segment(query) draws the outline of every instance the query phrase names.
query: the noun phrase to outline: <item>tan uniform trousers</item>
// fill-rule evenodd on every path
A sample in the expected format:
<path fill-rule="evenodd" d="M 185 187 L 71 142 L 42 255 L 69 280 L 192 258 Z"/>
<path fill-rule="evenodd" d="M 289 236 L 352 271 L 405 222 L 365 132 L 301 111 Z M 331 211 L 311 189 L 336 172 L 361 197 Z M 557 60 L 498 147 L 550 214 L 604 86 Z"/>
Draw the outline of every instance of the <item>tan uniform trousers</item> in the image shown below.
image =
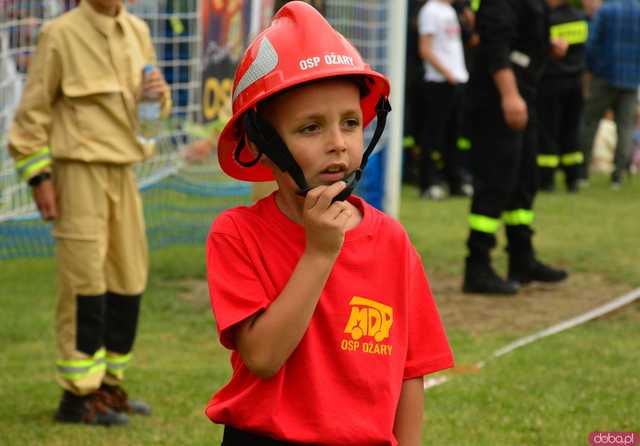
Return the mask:
<path fill-rule="evenodd" d="M 130 353 L 117 353 L 101 347 L 91 355 L 78 350 L 78 296 L 103 296 L 110 292 L 125 296 L 135 296 L 139 299 L 146 286 L 148 271 L 148 253 L 142 205 L 132 167 L 128 165 L 89 163 L 55 160 L 53 167 L 53 178 L 58 204 L 59 218 L 54 222 L 53 233 L 56 240 L 57 279 L 58 297 L 56 329 L 59 358 L 57 365 L 59 382 L 66 389 L 81 395 L 90 393 L 97 389 L 103 381 L 114 386 L 123 379 L 123 371 L 130 358 Z"/>

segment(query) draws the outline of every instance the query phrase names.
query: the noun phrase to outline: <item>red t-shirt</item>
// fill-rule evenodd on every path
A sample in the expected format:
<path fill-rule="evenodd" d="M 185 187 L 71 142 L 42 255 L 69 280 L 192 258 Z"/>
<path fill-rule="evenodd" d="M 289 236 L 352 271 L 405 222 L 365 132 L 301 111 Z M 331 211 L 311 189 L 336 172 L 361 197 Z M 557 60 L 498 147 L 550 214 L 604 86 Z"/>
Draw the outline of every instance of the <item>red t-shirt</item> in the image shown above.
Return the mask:
<path fill-rule="evenodd" d="M 344 244 L 322 293 L 308 328 L 296 349 L 276 375 L 264 381 L 246 369 L 235 348 L 231 327 L 268 306 L 284 288 L 304 250 L 305 236 L 303 227 L 288 219 L 278 208 L 273 194 L 250 207 L 239 207 L 224 212 L 214 221 L 207 242 L 208 278 L 212 305 L 222 344 L 233 351 L 231 357 L 233 372 L 230 382 L 213 396 L 205 411 L 212 421 L 281 440 L 324 445 L 397 445 L 392 428 L 403 381 L 453 366 L 453 357 L 419 257 L 402 226 L 396 221 L 356 197 L 348 199 L 364 213 L 361 223 L 346 233 Z"/>

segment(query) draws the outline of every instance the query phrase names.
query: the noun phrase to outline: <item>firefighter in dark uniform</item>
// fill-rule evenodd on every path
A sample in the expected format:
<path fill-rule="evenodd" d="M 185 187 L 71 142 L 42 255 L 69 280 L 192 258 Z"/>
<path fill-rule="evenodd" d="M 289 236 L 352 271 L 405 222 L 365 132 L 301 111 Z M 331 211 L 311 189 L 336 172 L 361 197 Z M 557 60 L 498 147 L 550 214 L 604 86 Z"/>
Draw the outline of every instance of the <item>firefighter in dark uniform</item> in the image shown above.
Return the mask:
<path fill-rule="evenodd" d="M 532 244 L 533 201 L 537 190 L 537 141 L 535 117 L 535 100 L 536 88 L 549 54 L 561 57 L 566 48 L 562 41 L 551 42 L 549 34 L 549 6 L 555 6 L 560 0 L 481 0 L 476 17 L 476 27 L 480 40 L 471 80 L 472 108 L 472 164 L 474 180 L 474 194 L 469 217 L 470 233 L 467 242 L 469 254 L 466 259 L 463 292 L 491 294 L 516 294 L 521 285 L 532 281 L 559 282 L 568 277 L 566 272 L 546 265 L 537 260 Z M 509 265 L 508 280 L 501 279 L 491 266 L 490 252 L 496 243 L 496 234 L 501 223 L 505 223 L 508 242 Z"/>
<path fill-rule="evenodd" d="M 585 64 L 585 45 L 588 35 L 588 23 L 584 13 L 570 4 L 569 0 L 561 0 L 561 4 L 551 10 L 550 21 L 552 38 L 561 38 L 569 45 L 566 56 L 560 59 L 550 59 L 546 66 L 540 85 L 538 99 L 539 133 L 540 152 L 537 158 L 540 176 L 540 189 L 546 191 L 555 191 L 555 173 L 557 168 L 561 168 L 564 172 L 566 188 L 570 192 L 577 192 L 581 166 L 583 162 L 583 153 L 579 145 L 579 128 L 583 105 L 582 77 Z"/>
<path fill-rule="evenodd" d="M 469 85 L 470 84 L 466 83 L 461 86 L 462 92 L 458 115 L 459 122 L 458 127 L 459 131 L 456 140 L 458 171 L 462 177 L 461 186 L 459 190 L 459 195 L 472 196 L 473 192 L 470 159 L 471 142 L 470 138 L 471 130 L 471 103 Z M 455 0 L 452 4 L 458 15 L 461 28 L 461 35 L 464 45 L 465 64 L 470 73 L 473 66 L 474 52 L 478 42 L 478 36 L 475 31 L 475 12 L 473 8 L 473 2 L 470 0 Z"/>

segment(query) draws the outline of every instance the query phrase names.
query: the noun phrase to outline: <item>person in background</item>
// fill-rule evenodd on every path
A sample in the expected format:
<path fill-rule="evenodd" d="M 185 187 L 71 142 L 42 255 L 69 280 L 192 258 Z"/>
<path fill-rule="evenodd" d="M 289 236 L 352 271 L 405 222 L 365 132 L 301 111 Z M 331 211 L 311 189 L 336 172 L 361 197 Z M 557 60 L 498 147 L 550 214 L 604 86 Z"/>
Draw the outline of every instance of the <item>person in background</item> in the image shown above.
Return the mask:
<path fill-rule="evenodd" d="M 420 100 L 424 111 L 422 128 L 419 135 L 419 144 L 422 150 L 420 163 L 419 182 L 420 195 L 424 198 L 438 200 L 445 198 L 448 193 L 444 187 L 445 182 L 449 184 L 449 193 L 453 195 L 471 195 L 472 190 L 460 159 L 457 143 L 459 133 L 462 98 L 462 86 L 468 81 L 468 74 L 465 64 L 460 22 L 450 0 L 428 0 L 420 10 L 418 18 L 419 52 L 425 71 Z"/>
<path fill-rule="evenodd" d="M 459 128 L 457 140 L 458 157 L 461 171 L 465 179 L 463 181 L 465 195 L 471 196 L 473 192 L 471 169 L 471 152 L 472 148 L 471 143 L 471 96 L 468 82 L 462 85 L 461 102 L 459 116 Z M 473 8 L 478 6 L 477 2 L 473 2 L 469 0 L 454 0 L 453 6 L 457 13 L 461 25 L 464 48 L 465 64 L 469 73 L 472 69 L 479 38 L 475 28 L 475 11 Z"/>
<path fill-rule="evenodd" d="M 611 175 L 611 188 L 619 189 L 629 168 L 640 78 L 640 6 L 638 0 L 622 0 L 603 4 L 592 19 L 586 49 L 586 65 L 591 77 L 586 88 L 587 96 L 584 112 L 584 123 L 581 136 L 581 144 L 584 150 L 585 170 L 584 174 L 587 180 L 589 174 L 588 169 L 591 163 L 593 143 L 600 121 L 607 109 L 613 109 L 618 135 L 614 163 L 614 169 Z"/>
<path fill-rule="evenodd" d="M 567 54 L 561 58 L 551 58 L 546 65 L 540 84 L 538 99 L 539 133 L 540 152 L 537 158 L 540 176 L 540 190 L 550 192 L 555 191 L 555 174 L 558 167 L 564 171 L 564 178 L 567 191 L 574 193 L 578 191 L 578 183 L 583 160 L 583 153 L 579 144 L 579 128 L 582 115 L 583 101 L 583 88 L 582 83 L 585 59 L 585 45 L 588 34 L 588 24 L 585 14 L 566 0 L 562 0 L 558 6 L 552 8 L 550 16 L 550 30 L 552 38 L 561 38 L 569 44 Z"/>
<path fill-rule="evenodd" d="M 57 298 L 56 332 L 59 358 L 56 365 L 58 381 L 64 389 L 54 418 L 60 422 L 100 425 L 127 424 L 129 413 L 150 414 L 150 408 L 145 402 L 129 399 L 122 386 L 125 371 L 132 357 L 132 350 L 137 330 L 141 298 L 146 285 L 148 264 L 147 246 L 141 202 L 132 165 L 151 156 L 154 147 L 140 143 L 136 137 L 138 98 L 151 95 L 160 96 L 164 116 L 170 112 L 171 102 L 168 86 L 157 69 L 143 79 L 143 66 L 157 62 L 148 27 L 143 21 L 128 13 L 120 0 L 83 0 L 78 7 L 44 25 L 29 67 L 26 85 L 9 134 L 9 150 L 15 161 L 18 175 L 28 183 L 42 219 L 53 222 L 53 234 L 56 240 Z"/>
<path fill-rule="evenodd" d="M 472 102 L 472 160 L 474 184 L 474 193 L 468 218 L 470 229 L 467 244 L 469 252 L 465 262 L 463 291 L 467 293 L 496 294 L 516 294 L 521 286 L 534 281 L 553 283 L 565 280 L 568 275 L 566 271 L 549 266 L 539 261 L 533 247 L 533 204 L 537 189 L 537 148 L 535 94 L 543 68 L 550 54 L 560 58 L 565 55 L 567 44 L 561 40 L 551 42 L 548 24 L 548 7 L 557 5 L 559 0 L 482 0 L 476 16 L 476 28 L 481 39 L 471 78 Z M 496 244 L 496 234 L 502 222 L 506 224 L 509 260 L 508 280 L 501 278 L 492 267 L 490 253 Z"/>

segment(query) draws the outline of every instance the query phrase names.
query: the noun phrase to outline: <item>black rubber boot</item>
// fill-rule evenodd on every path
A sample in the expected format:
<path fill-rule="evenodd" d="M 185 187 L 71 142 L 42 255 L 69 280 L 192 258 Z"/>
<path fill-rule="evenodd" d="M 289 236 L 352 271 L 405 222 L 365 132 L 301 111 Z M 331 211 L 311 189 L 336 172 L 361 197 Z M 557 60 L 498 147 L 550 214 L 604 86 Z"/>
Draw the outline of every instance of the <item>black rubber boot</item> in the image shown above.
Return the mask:
<path fill-rule="evenodd" d="M 127 415 L 112 410 L 105 405 L 95 393 L 85 396 L 79 396 L 65 390 L 60 401 L 60 403 L 54 417 L 55 421 L 66 423 L 82 423 L 92 425 L 110 426 L 115 425 L 124 425 L 128 424 L 129 419 Z"/>
<path fill-rule="evenodd" d="M 538 190 L 545 192 L 555 192 L 555 169 L 551 168 L 539 168 L 539 185 Z"/>
<path fill-rule="evenodd" d="M 567 192 L 572 193 L 578 193 L 579 191 L 580 167 L 580 165 L 574 165 L 572 166 L 565 167 L 565 183 Z"/>
<path fill-rule="evenodd" d="M 484 262 L 467 257 L 465 261 L 465 269 L 463 287 L 463 293 L 469 293 L 507 295 L 513 295 L 517 293 L 519 288 L 517 284 L 504 280 L 494 271 L 489 262 Z"/>
<path fill-rule="evenodd" d="M 573 193 L 571 194 L 578 193 L 579 191 L 579 180 L 575 179 L 577 180 L 571 180 L 566 182 L 566 188 L 568 193 Z"/>
<path fill-rule="evenodd" d="M 507 231 L 509 260 L 508 279 L 522 285 L 527 284 L 534 281 L 546 283 L 555 283 L 565 280 L 568 276 L 566 271 L 554 268 L 544 264 L 536 259 L 535 250 L 533 249 L 532 240 L 533 232 L 529 226 L 523 225 L 507 226 Z"/>
<path fill-rule="evenodd" d="M 545 283 L 555 283 L 563 281 L 568 277 L 567 271 L 555 268 L 545 264 L 532 257 L 530 258 L 514 258 L 512 255 L 509 260 L 509 272 L 508 274 L 509 280 L 520 284 L 521 285 L 527 284 L 535 281 Z"/>

